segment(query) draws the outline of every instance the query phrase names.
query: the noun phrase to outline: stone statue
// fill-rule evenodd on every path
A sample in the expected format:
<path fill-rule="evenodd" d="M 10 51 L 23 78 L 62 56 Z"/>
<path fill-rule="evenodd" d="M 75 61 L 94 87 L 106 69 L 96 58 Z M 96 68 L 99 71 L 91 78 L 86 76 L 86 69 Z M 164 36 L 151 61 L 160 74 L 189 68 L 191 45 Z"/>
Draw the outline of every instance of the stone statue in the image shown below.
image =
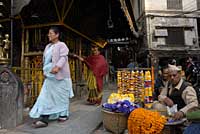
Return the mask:
<path fill-rule="evenodd" d="M 3 46 L 4 44 L 3 51 L 4 58 L 9 59 L 9 51 L 10 47 L 9 34 L 5 34 L 5 39 L 3 41 Z"/>

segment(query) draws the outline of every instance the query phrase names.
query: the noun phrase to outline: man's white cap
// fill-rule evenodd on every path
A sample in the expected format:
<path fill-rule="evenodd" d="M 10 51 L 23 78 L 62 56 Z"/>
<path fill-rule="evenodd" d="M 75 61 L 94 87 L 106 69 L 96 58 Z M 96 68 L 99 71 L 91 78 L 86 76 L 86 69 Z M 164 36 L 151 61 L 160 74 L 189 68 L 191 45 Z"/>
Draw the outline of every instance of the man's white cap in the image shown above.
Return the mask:
<path fill-rule="evenodd" d="M 174 65 L 168 64 L 169 70 L 170 71 L 180 71 L 182 70 L 178 67 Z"/>

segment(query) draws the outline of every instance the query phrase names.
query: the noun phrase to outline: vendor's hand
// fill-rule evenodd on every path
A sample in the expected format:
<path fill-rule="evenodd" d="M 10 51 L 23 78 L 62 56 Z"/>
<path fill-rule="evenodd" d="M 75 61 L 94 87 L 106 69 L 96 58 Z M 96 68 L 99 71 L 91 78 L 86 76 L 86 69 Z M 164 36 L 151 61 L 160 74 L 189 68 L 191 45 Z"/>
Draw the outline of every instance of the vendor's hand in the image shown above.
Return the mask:
<path fill-rule="evenodd" d="M 184 113 L 181 111 L 179 111 L 175 113 L 173 117 L 175 121 L 176 120 L 179 120 L 183 118 L 184 117 Z"/>
<path fill-rule="evenodd" d="M 166 105 L 170 107 L 172 107 L 174 104 L 172 100 L 170 98 L 166 97 L 167 98 L 163 98 L 165 99 L 163 100 Z"/>
<path fill-rule="evenodd" d="M 85 60 L 81 57 L 77 55 L 76 57 L 81 61 L 83 61 Z"/>
<path fill-rule="evenodd" d="M 83 61 L 85 60 L 81 57 L 75 54 L 72 55 L 77 58 L 81 61 Z"/>
<path fill-rule="evenodd" d="M 163 95 L 159 95 L 158 98 L 159 101 L 163 103 L 165 98 L 168 96 Z"/>
<path fill-rule="evenodd" d="M 54 67 L 51 71 L 52 74 L 55 74 L 59 72 L 60 68 L 56 66 L 57 67 Z"/>
<path fill-rule="evenodd" d="M 72 56 L 77 58 L 78 56 L 79 55 L 73 54 L 72 55 Z"/>
<path fill-rule="evenodd" d="M 83 61 L 85 60 L 81 57 L 79 57 L 80 62 L 81 61 Z"/>

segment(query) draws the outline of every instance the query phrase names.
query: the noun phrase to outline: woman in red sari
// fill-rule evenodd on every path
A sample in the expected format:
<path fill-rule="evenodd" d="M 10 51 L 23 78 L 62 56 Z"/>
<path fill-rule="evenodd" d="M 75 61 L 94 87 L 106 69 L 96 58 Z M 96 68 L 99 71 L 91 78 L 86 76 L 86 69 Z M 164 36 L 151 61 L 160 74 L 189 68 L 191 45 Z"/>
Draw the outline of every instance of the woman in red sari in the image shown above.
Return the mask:
<path fill-rule="evenodd" d="M 103 85 L 103 77 L 107 74 L 108 70 L 108 65 L 103 55 L 101 55 L 98 47 L 96 46 L 91 47 L 92 55 L 88 56 L 87 58 L 83 58 L 77 55 L 74 55 L 74 57 L 76 57 L 81 61 L 85 63 L 89 69 L 88 79 L 87 80 L 88 90 L 89 92 L 87 101 L 91 104 L 95 104 L 100 105 L 101 103 L 102 98 L 103 94 L 102 95 Z"/>

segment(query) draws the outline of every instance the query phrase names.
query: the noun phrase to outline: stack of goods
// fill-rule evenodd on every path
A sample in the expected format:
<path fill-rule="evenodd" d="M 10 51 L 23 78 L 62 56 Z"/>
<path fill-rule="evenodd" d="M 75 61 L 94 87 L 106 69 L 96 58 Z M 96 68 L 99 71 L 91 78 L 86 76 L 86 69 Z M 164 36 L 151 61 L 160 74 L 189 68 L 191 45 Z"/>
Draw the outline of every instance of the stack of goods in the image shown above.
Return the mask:
<path fill-rule="evenodd" d="M 144 101 L 144 96 L 145 98 L 144 94 L 145 96 L 144 91 L 144 72 L 142 71 L 140 71 L 138 76 L 137 85 L 137 89 L 138 89 L 135 94 L 138 101 Z"/>
<path fill-rule="evenodd" d="M 122 70 L 117 72 L 117 79 L 118 93 L 123 94 L 133 94 L 135 98 L 135 102 L 139 102 L 144 101 L 148 103 L 152 101 L 152 96 L 151 79 L 151 75 L 150 71 L 145 71 L 145 76 L 143 70 L 129 71 L 131 70 Z"/>
<path fill-rule="evenodd" d="M 145 94 L 144 92 L 145 96 L 145 100 L 144 98 L 145 102 L 146 103 L 152 103 L 153 101 L 153 95 L 152 86 L 150 85 L 152 85 L 151 81 L 152 83 L 151 79 L 151 75 L 150 71 L 146 71 L 145 74 L 145 80 L 144 84 L 145 82 L 144 86 L 145 90 L 144 89 Z"/>
<path fill-rule="evenodd" d="M 141 108 L 137 108 L 129 115 L 128 122 L 128 128 L 129 134 L 160 134 L 164 127 L 164 125 L 166 122 L 167 121 L 165 116 L 161 116 L 159 112 L 155 112 Z"/>
<path fill-rule="evenodd" d="M 118 71 L 117 74 L 117 81 L 118 89 L 118 93 L 125 93 L 126 92 L 125 88 L 126 90 L 127 84 L 125 81 L 127 81 L 128 77 L 127 75 L 129 74 L 124 71 Z"/>

